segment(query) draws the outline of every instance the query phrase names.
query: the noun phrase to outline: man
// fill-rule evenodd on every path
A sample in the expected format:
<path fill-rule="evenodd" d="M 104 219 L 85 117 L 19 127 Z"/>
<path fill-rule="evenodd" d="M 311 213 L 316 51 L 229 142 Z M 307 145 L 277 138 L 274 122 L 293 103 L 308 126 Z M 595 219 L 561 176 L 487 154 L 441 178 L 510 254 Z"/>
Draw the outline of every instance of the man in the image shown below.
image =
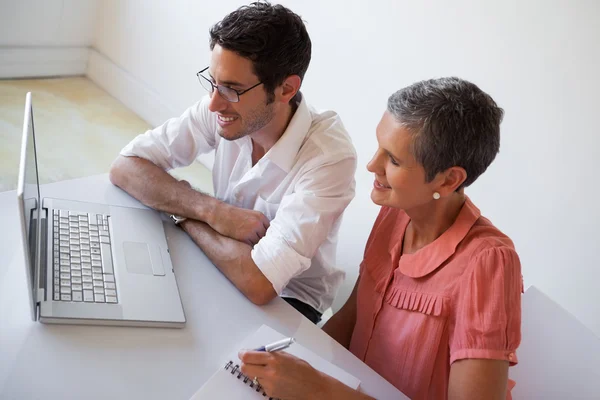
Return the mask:
<path fill-rule="evenodd" d="M 175 215 L 181 226 L 228 279 L 255 304 L 263 305 L 279 295 L 315 323 L 319 321 L 323 311 L 330 306 L 344 275 L 335 265 L 336 240 L 342 213 L 354 196 L 355 151 L 338 115 L 330 111 L 320 113 L 309 107 L 299 90 L 311 58 L 311 41 L 300 17 L 281 5 L 255 3 L 235 10 L 210 30 L 211 64 L 197 75 L 209 95 L 177 117 L 137 137 L 121 151 L 110 172 L 111 181 L 148 206 Z M 198 155 L 216 149 L 213 171 L 215 198 L 196 191 L 185 182 L 179 182 L 168 174 L 167 170 L 191 164 Z"/>

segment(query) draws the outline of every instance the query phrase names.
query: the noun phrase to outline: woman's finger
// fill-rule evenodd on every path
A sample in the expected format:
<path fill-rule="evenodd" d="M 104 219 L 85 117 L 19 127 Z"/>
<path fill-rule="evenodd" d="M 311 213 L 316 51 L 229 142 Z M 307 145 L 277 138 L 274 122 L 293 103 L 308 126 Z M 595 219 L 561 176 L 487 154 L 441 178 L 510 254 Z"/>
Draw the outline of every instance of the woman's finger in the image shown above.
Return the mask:
<path fill-rule="evenodd" d="M 242 363 L 241 368 L 242 373 L 252 379 L 256 377 L 260 379 L 264 377 L 265 375 L 265 367 L 260 365 L 248 364 Z"/>
<path fill-rule="evenodd" d="M 268 352 L 262 351 L 253 351 L 250 350 L 246 351 L 239 351 L 238 356 L 242 362 L 248 364 L 265 365 L 273 360 L 273 355 Z"/>

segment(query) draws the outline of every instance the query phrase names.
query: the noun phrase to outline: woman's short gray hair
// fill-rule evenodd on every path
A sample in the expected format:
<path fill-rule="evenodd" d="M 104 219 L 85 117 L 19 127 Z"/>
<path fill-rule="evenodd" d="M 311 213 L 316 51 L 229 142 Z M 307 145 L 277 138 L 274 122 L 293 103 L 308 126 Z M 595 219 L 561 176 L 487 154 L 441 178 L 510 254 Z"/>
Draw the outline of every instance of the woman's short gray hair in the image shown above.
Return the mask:
<path fill-rule="evenodd" d="M 500 141 L 500 125 L 504 113 L 491 97 L 474 84 L 456 77 L 448 77 L 417 82 L 394 93 L 388 98 L 388 111 L 413 135 L 412 152 L 415 158 L 425 169 L 427 182 L 433 180 L 436 175 L 455 165 L 466 169 L 467 177 L 462 186 L 469 186 L 483 173 L 492 162 L 499 151 Z"/>

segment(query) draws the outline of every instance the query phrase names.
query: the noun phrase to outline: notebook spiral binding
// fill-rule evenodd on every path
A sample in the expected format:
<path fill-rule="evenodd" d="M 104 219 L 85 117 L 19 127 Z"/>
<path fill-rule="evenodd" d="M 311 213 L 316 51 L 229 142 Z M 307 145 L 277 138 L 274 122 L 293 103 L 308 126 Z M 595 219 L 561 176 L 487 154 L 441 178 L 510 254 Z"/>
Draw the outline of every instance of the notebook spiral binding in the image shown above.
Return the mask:
<path fill-rule="evenodd" d="M 238 364 L 234 364 L 233 361 L 229 361 L 224 368 L 231 373 L 232 376 L 236 376 L 238 380 L 243 378 L 243 383 L 247 385 L 251 388 L 257 392 L 262 394 L 265 398 L 267 396 L 266 392 L 265 392 L 260 384 L 254 385 L 253 378 L 249 377 L 241 372 L 240 366 Z M 269 397 L 269 400 L 280 400 L 275 398 Z"/>

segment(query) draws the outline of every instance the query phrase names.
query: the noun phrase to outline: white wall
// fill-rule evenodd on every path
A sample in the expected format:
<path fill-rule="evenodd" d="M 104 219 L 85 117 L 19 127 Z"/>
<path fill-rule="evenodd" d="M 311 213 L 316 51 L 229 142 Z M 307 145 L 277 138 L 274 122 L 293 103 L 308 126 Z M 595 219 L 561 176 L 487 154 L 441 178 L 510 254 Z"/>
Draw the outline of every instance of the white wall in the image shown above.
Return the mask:
<path fill-rule="evenodd" d="M 358 150 L 357 196 L 345 215 L 340 241 L 339 262 L 347 268 L 349 280 L 355 280 L 365 241 L 378 209 L 368 200 L 372 179 L 364 168 L 376 146 L 374 129 L 385 107 L 386 99 L 394 91 L 419 79 L 455 75 L 471 80 L 493 96 L 507 112 L 502 128 L 501 153 L 487 172 L 467 192 L 491 221 L 513 238 L 521 257 L 526 285 L 535 284 L 600 335 L 600 268 L 599 235 L 596 225 L 600 222 L 598 178 L 595 172 L 600 169 L 600 139 L 596 131 L 600 62 L 600 3 L 594 0 L 466 1 L 326 1 L 291 0 L 283 2 L 305 18 L 313 43 L 313 59 L 303 87 L 308 100 L 319 108 L 333 108 L 341 114 Z M 230 0 L 216 2 L 156 1 L 105 1 L 100 11 L 94 44 L 103 63 L 116 65 L 115 70 L 151 98 L 154 107 L 163 109 L 162 113 L 146 112 L 146 119 L 157 125 L 168 115 L 176 115 L 205 94 L 193 75 L 208 63 L 208 28 L 242 3 Z M 132 98 L 125 104 L 137 103 Z"/>
<path fill-rule="evenodd" d="M 98 0 L 0 0 L 0 78 L 6 78 L 40 76 L 70 75 L 85 74 L 89 53 L 88 48 L 93 40 Z"/>

